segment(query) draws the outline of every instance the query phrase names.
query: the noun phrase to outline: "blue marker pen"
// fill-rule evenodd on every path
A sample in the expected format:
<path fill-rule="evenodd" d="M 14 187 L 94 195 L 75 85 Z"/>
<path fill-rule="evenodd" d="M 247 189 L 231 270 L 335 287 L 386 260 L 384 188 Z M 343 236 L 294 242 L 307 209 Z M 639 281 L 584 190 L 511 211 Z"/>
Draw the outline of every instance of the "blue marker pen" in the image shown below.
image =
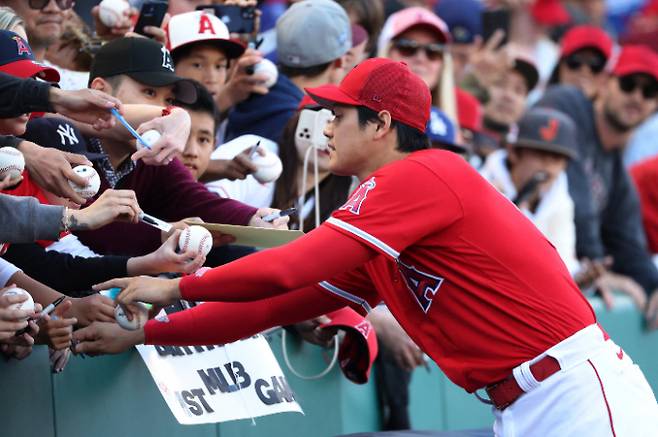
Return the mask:
<path fill-rule="evenodd" d="M 142 138 L 140 134 L 136 132 L 125 119 L 118 111 L 116 108 L 111 108 L 110 111 L 117 119 L 142 145 L 148 149 L 151 149 L 151 146 Z"/>

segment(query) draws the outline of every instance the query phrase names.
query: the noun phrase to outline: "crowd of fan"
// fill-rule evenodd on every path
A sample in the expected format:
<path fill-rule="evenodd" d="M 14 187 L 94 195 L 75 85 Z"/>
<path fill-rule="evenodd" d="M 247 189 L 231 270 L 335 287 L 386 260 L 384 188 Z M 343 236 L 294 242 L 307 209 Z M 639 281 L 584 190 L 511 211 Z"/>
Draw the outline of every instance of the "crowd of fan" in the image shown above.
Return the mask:
<path fill-rule="evenodd" d="M 231 236 L 218 236 L 208 258 L 177 253 L 177 240 L 187 218 L 219 223 L 311 230 L 346 201 L 354 180 L 328 172 L 329 152 L 297 137 L 301 119 L 319 117 L 322 108 L 304 94 L 304 88 L 339 82 L 350 69 L 368 57 L 379 56 L 405 62 L 430 88 L 434 104 L 426 133 L 433 146 L 459 153 L 532 220 L 557 250 L 584 294 L 599 293 L 608 307 L 614 307 L 614 292 L 629 295 L 646 317 L 648 329 L 658 328 L 658 184 L 658 144 L 653 136 L 658 127 L 658 38 L 658 1 L 630 2 L 623 20 L 612 21 L 603 0 L 306 0 L 299 2 L 279 0 L 169 0 L 169 15 L 162 28 L 147 28 L 148 38 L 131 32 L 141 1 L 110 29 L 99 20 L 97 1 L 78 1 L 82 16 L 91 16 L 88 24 L 73 10 L 73 0 L 0 0 L 0 146 L 15 147 L 23 153 L 27 167 L 21 178 L 0 180 L 0 242 L 0 286 L 25 288 L 42 307 L 63 295 L 70 297 L 38 325 L 25 320 L 29 314 L 7 308 L 21 298 L 0 296 L 0 349 L 6 357 L 26 358 L 35 342 L 50 346 L 53 371 L 61 371 L 67 361 L 74 328 L 115 320 L 112 300 L 90 290 L 94 284 L 121 276 L 192 273 L 203 265 L 216 266 L 257 250 L 231 245 Z M 387 412 L 385 428 L 409 428 L 405 383 L 414 367 L 424 364 L 423 355 L 383 306 L 369 315 L 380 342 L 379 388 Z M 257 28 L 253 35 L 231 35 L 223 22 L 207 10 L 194 9 L 209 2 L 258 6 Z M 84 201 L 68 183 L 80 182 L 70 168 L 78 164 L 94 165 L 101 178 L 101 191 L 91 202 Z M 262 183 L 254 178 L 253 145 L 261 141 L 257 154 L 278 153 L 284 170 L 276 182 Z M 109 115 L 114 106 L 141 132 L 154 128 L 162 134 L 155 148 L 138 150 L 132 135 Z M 312 343 L 327 344 L 320 317 L 291 327 Z M 168 235 L 138 221 L 142 210 L 175 225 Z M 266 58 L 277 63 L 277 82 L 267 87 L 268 74 L 253 68 Z M 293 207 L 299 214 L 268 224 L 261 218 L 273 210 Z M 310 164 L 305 164 L 308 148 L 316 146 Z M 17 337 L 15 332 L 27 326 L 28 332 Z"/>

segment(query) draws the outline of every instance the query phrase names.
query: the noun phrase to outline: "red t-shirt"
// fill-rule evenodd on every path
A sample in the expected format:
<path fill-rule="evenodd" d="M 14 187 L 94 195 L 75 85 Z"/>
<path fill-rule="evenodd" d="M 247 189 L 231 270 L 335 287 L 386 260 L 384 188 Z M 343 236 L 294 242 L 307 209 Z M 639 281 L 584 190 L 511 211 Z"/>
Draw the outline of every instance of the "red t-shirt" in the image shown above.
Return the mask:
<path fill-rule="evenodd" d="M 534 357 L 583 328 L 595 322 L 594 312 L 574 282 L 554 247 L 514 205 L 499 193 L 461 158 L 449 152 L 432 150 L 413 153 L 407 158 L 382 167 L 365 180 L 342 207 L 333 214 L 326 225 L 377 250 L 382 254 L 358 269 L 323 282 L 319 286 L 348 300 L 355 308 L 363 310 L 383 300 L 413 340 L 434 359 L 452 381 L 470 392 L 507 377 L 513 367 Z"/>
<path fill-rule="evenodd" d="M 639 196 L 643 223 L 649 247 L 652 253 L 658 253 L 658 185 L 657 181 L 658 173 L 658 156 L 641 162 L 630 168 L 630 173 L 637 189 Z"/>

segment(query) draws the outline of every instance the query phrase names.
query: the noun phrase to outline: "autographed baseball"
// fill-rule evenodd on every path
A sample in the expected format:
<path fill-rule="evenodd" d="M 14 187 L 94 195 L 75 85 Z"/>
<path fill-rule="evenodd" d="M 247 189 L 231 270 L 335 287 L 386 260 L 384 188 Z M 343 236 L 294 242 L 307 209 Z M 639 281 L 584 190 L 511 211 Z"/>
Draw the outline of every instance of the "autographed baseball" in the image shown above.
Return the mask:
<path fill-rule="evenodd" d="M 151 147 L 156 143 L 161 136 L 160 132 L 154 129 L 151 129 L 141 134 L 142 139 Z M 141 143 L 138 140 L 137 145 L 138 149 L 139 148 L 143 147 Z"/>
<path fill-rule="evenodd" d="M 191 250 L 195 255 L 201 252 L 206 256 L 212 248 L 213 242 L 212 236 L 206 228 L 194 225 L 183 230 L 180 235 L 178 245 L 181 253 Z"/>
<path fill-rule="evenodd" d="M 82 186 L 76 184 L 71 181 L 69 181 L 70 186 L 81 196 L 87 199 L 94 197 L 100 189 L 100 177 L 94 168 L 90 166 L 80 165 L 73 168 L 74 172 L 86 180 L 86 185 Z"/>
<path fill-rule="evenodd" d="M 0 180 L 4 180 L 9 175 L 11 175 L 11 180 L 19 178 L 24 170 L 25 162 L 23 154 L 18 150 L 12 147 L 2 147 L 0 150 Z"/>
<path fill-rule="evenodd" d="M 139 302 L 133 303 L 133 309 L 135 309 L 132 320 L 128 320 L 126 313 L 122 305 L 117 305 L 114 312 L 117 323 L 124 329 L 133 331 L 142 328 L 148 320 L 148 306 Z"/>
<path fill-rule="evenodd" d="M 130 6 L 128 2 L 124 0 L 103 0 L 99 6 L 99 18 L 102 23 L 108 27 L 114 27 L 123 17 L 124 11 L 128 10 Z"/>
<path fill-rule="evenodd" d="M 257 171 L 252 174 L 254 178 L 261 183 L 273 182 L 281 175 L 282 169 L 282 165 L 281 161 L 277 155 L 268 151 L 264 156 L 256 155 L 252 158 L 253 163 L 258 167 Z"/>
<path fill-rule="evenodd" d="M 268 59 L 262 59 L 260 62 L 254 65 L 254 74 L 263 74 L 268 77 L 264 84 L 266 87 L 270 88 L 277 82 L 278 76 L 278 71 L 276 65 Z"/>
<path fill-rule="evenodd" d="M 22 302 L 9 305 L 6 309 L 15 310 L 21 310 L 34 311 L 34 302 L 32 296 L 25 290 L 20 288 L 14 287 L 1 294 L 4 296 L 8 296 L 23 295 L 27 296 L 27 300 Z"/>

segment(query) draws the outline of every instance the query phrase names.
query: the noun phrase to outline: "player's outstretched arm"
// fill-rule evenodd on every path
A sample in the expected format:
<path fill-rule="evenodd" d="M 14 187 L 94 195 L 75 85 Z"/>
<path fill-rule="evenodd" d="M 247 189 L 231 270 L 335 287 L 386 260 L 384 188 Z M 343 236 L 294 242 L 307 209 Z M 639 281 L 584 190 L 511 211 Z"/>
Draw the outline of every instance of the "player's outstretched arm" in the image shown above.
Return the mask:
<path fill-rule="evenodd" d="M 182 279 L 166 280 L 144 277 L 115 279 L 93 287 L 98 290 L 117 287 L 123 290 L 116 300 L 124 305 L 138 301 L 166 305 L 179 298 L 195 301 L 243 302 L 264 299 L 305 287 L 355 269 L 378 254 L 374 249 L 335 230 L 323 225 L 301 238 L 281 247 L 262 251 L 208 271 L 201 276 L 192 275 Z"/>

